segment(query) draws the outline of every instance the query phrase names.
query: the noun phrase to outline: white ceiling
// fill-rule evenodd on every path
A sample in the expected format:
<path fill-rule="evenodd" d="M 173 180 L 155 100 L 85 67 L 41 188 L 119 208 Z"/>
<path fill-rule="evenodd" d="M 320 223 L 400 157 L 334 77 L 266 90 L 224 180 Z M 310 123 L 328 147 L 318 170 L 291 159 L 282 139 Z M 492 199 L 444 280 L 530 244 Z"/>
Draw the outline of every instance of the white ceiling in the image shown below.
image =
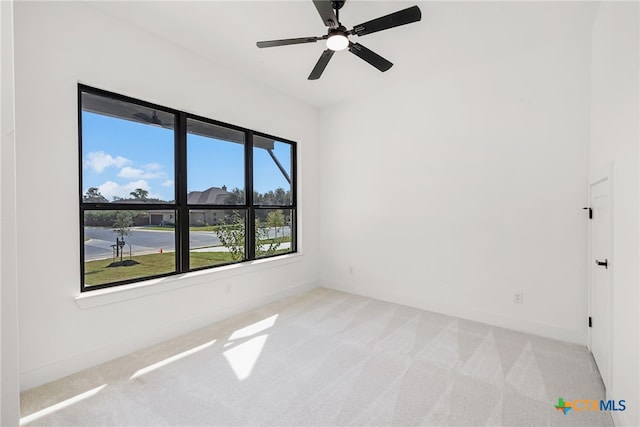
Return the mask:
<path fill-rule="evenodd" d="M 357 41 L 394 63 L 394 67 L 383 74 L 348 51 L 336 52 L 319 81 L 310 81 L 306 79 L 325 47 L 324 42 L 260 49 L 256 48 L 255 41 L 324 35 L 326 30 L 311 0 L 288 1 L 130 1 L 88 2 L 101 10 L 250 78 L 266 84 L 316 107 L 323 107 L 365 95 L 399 81 L 435 77 L 475 63 L 516 54 L 520 50 L 588 34 L 597 8 L 596 2 L 481 2 L 365 1 L 349 0 L 340 11 L 340 20 L 349 29 L 357 24 L 418 4 L 422 11 L 422 21 L 362 37 L 351 36 L 352 41 Z"/>

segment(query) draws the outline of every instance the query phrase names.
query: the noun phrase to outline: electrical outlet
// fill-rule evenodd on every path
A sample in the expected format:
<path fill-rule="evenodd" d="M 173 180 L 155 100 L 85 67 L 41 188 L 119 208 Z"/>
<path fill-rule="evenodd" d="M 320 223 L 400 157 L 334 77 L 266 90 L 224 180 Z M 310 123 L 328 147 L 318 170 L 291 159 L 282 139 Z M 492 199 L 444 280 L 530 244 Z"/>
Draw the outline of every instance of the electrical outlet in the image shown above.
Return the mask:
<path fill-rule="evenodd" d="M 516 303 L 522 304 L 523 302 L 523 293 L 521 292 L 515 292 L 514 295 L 513 302 Z"/>
<path fill-rule="evenodd" d="M 231 293 L 231 286 L 228 282 L 226 285 L 226 293 L 229 294 Z"/>
<path fill-rule="evenodd" d="M 351 266 L 349 268 L 349 273 L 350 275 L 354 275 L 354 268 L 355 267 Z"/>

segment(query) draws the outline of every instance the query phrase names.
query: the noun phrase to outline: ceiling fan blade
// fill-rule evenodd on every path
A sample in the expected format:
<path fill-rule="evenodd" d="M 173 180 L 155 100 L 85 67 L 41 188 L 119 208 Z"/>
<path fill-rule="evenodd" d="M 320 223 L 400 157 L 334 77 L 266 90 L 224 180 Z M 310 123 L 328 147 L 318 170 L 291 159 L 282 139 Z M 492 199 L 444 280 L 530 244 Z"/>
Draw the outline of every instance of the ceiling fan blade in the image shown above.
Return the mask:
<path fill-rule="evenodd" d="M 332 6 L 332 2 L 327 0 L 312 0 L 325 26 L 332 28 L 338 28 L 338 20 L 335 14 Z"/>
<path fill-rule="evenodd" d="M 375 19 L 356 26 L 349 33 L 361 36 L 388 29 L 407 24 L 419 21 L 421 20 L 421 12 L 418 6 L 414 6 L 376 19 Z"/>
<path fill-rule="evenodd" d="M 384 72 L 391 68 L 393 64 L 384 58 L 360 44 L 358 43 L 349 43 L 349 51 L 375 67 L 382 72 Z"/>
<path fill-rule="evenodd" d="M 326 49 L 322 54 L 312 71 L 308 78 L 310 80 L 315 80 L 319 79 L 326 67 L 334 53 L 334 51 L 330 49 Z"/>
<path fill-rule="evenodd" d="M 265 41 L 260 41 L 256 43 L 257 47 L 260 48 L 274 47 L 281 46 L 298 44 L 311 43 L 315 42 L 322 39 L 322 37 L 304 37 L 302 38 L 297 38 L 277 40 Z"/>

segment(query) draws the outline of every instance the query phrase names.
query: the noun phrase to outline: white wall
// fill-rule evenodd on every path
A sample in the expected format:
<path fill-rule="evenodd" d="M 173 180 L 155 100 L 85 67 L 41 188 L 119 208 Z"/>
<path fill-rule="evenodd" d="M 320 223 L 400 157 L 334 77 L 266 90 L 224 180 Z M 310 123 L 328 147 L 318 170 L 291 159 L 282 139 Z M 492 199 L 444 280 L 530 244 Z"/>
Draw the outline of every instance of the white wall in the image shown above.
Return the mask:
<path fill-rule="evenodd" d="M 640 357 L 639 346 L 640 334 L 639 315 L 640 307 L 638 285 L 640 281 L 639 268 L 639 230 L 640 216 L 639 204 L 640 182 L 639 165 L 640 117 L 640 83 L 639 3 L 635 2 L 603 2 L 598 10 L 592 34 L 591 121 L 591 155 L 590 169 L 593 176 L 613 164 L 613 251 L 612 255 L 613 321 L 613 346 L 612 383 L 607 391 L 612 399 L 626 399 L 630 404 L 630 410 L 615 414 L 619 425 L 640 426 L 640 412 L 637 407 L 640 400 Z"/>
<path fill-rule="evenodd" d="M 319 130 L 316 110 L 105 15 L 87 4 L 22 2 L 16 5 L 16 93 L 19 257 L 21 387 L 25 389 L 184 332 L 219 318 L 314 284 L 320 273 L 315 260 L 321 255 L 322 283 L 341 289 L 579 343 L 586 343 L 586 218 L 581 208 L 586 205 L 590 138 L 592 170 L 601 162 L 616 162 L 616 182 L 637 182 L 637 131 L 627 119 L 609 114 L 611 102 L 622 111 L 635 101 L 622 95 L 634 85 L 632 68 L 618 80 L 617 64 L 637 63 L 637 47 L 620 44 L 638 24 L 627 21 L 632 14 L 602 6 L 593 34 L 593 62 L 590 42 L 591 32 L 571 9 L 553 10 L 558 5 L 544 2 L 526 7 L 548 7 L 553 25 L 525 43 L 515 38 L 506 54 L 488 51 L 465 63 L 459 51 L 454 66 L 447 66 L 446 57 L 424 59 L 437 63 L 437 73 L 421 79 L 419 70 L 390 89 L 322 112 Z M 299 141 L 301 248 L 304 254 L 295 263 L 242 267 L 243 274 L 214 272 L 167 280 L 159 286 L 166 291 L 83 309 L 73 298 L 79 294 L 78 248 L 76 82 L 83 83 Z M 637 329 L 637 269 L 621 267 L 624 258 L 638 260 L 637 240 L 616 238 L 616 284 L 636 298 L 616 298 L 619 353 L 614 379 L 618 398 L 637 397 L 637 385 L 622 378 L 637 368 Z M 629 235 L 638 236 L 637 187 L 615 188 L 616 212 Z M 3 140 L 3 244 L 5 248 L 6 155 Z M 515 291 L 524 291 L 524 305 L 511 302 Z M 478 47 L 480 34 L 468 34 Z M 616 34 L 618 18 L 626 22 Z M 319 182 L 319 164 L 323 169 L 322 188 Z M 615 79 L 613 96 L 607 89 Z M 40 255 L 34 268 L 34 252 Z"/>
<path fill-rule="evenodd" d="M 0 6 L 0 49 L 1 53 L 0 86 L 1 99 L 0 132 L 1 139 L 0 154 L 0 232 L 0 244 L 0 320 L 1 329 L 0 336 L 0 426 L 18 426 L 19 412 L 19 381 L 18 377 L 17 280 L 16 244 L 15 175 L 15 143 L 14 88 L 13 1 L 1 1 Z"/>
<path fill-rule="evenodd" d="M 206 324 L 218 319 L 314 285 L 318 275 L 318 214 L 317 111 L 260 84 L 242 78 L 222 67 L 208 62 L 169 43 L 106 15 L 89 5 L 78 2 L 19 2 L 15 7 L 16 96 L 18 224 L 18 239 L 21 388 L 26 389 Z M 300 248 L 304 255 L 284 263 L 276 261 L 260 265 L 244 266 L 229 273 L 210 272 L 163 280 L 159 293 L 83 309 L 75 301 L 80 285 L 79 256 L 77 104 L 76 86 L 78 82 L 298 141 L 299 167 Z"/>
<path fill-rule="evenodd" d="M 523 4 L 521 17 L 528 32 L 520 34 L 514 20 L 502 22 L 482 33 L 460 34 L 457 39 L 468 38 L 485 51 L 468 55 L 475 60 L 449 66 L 447 55 L 423 58 L 423 78 L 400 82 L 390 90 L 380 90 L 368 97 L 322 111 L 322 212 L 322 282 L 331 287 L 586 345 L 586 216 L 581 209 L 587 201 L 589 119 L 590 11 L 579 5 L 540 2 Z M 513 304 L 514 292 L 524 292 L 524 304 Z M 502 3 L 480 4 L 473 6 L 499 8 Z M 492 43 L 483 43 L 482 37 L 492 37 Z M 451 59 L 465 53 L 449 52 Z M 528 11 L 541 21 L 529 20 Z"/>

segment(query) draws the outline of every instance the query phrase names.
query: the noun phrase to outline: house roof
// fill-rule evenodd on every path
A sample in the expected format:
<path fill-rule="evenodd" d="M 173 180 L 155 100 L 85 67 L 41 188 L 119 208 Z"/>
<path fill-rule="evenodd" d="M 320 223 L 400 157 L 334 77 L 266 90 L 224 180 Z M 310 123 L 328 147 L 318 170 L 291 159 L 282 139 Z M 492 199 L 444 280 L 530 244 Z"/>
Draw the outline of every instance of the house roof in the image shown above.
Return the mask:
<path fill-rule="evenodd" d="M 231 194 L 224 188 L 212 187 L 204 191 L 193 191 L 188 193 L 187 198 L 187 203 L 191 205 L 202 204 L 224 204 L 225 199 L 227 195 Z"/>
<path fill-rule="evenodd" d="M 187 194 L 187 203 L 191 205 L 204 204 L 224 204 L 226 196 L 232 194 L 225 189 L 227 188 L 223 186 L 223 188 L 213 187 L 203 191 L 192 191 Z M 164 201 L 156 199 L 147 199 L 143 200 L 139 199 L 123 199 L 114 201 L 111 203 L 126 204 L 146 204 L 165 203 Z M 169 203 L 174 203 L 172 199 Z"/>

